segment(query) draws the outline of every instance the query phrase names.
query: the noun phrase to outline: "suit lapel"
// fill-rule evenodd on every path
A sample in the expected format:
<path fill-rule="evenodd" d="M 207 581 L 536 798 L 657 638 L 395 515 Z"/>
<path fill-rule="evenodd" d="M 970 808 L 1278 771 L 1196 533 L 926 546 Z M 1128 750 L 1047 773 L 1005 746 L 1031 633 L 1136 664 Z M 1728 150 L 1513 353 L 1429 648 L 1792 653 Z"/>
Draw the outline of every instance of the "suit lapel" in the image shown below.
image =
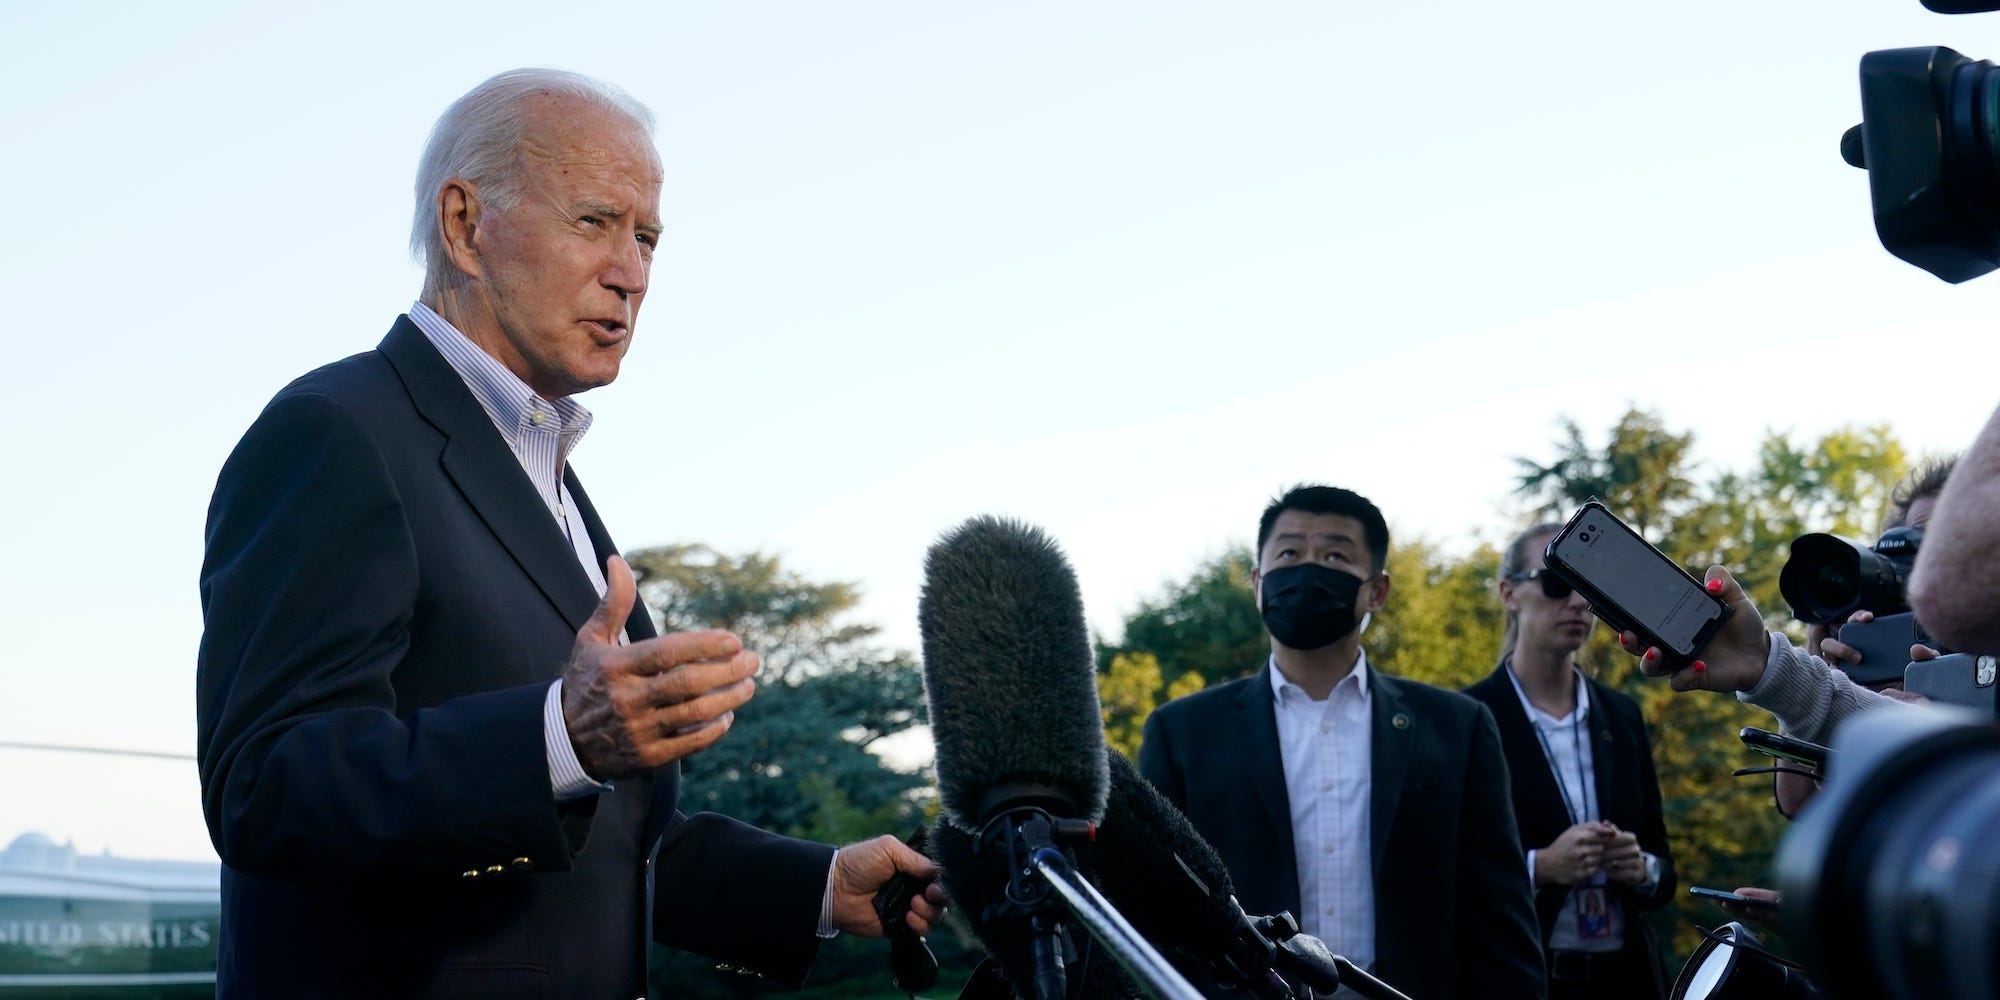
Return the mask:
<path fill-rule="evenodd" d="M 599 602 L 593 585 L 512 451 L 458 375 L 407 317 L 400 317 L 378 348 L 397 370 L 419 412 L 447 438 L 439 463 L 477 514 L 573 629 L 581 629 Z"/>
<path fill-rule="evenodd" d="M 1488 703 L 1493 712 L 1514 785 L 1518 790 L 1518 797 L 1534 807 L 1536 815 L 1561 818 L 1556 830 L 1566 830 L 1573 822 L 1537 735 L 1522 706 L 1505 664 L 1492 675 L 1497 687 L 1506 697 L 1497 697 Z"/>
<path fill-rule="evenodd" d="M 1604 688 L 1586 679 L 1584 683 L 1590 695 L 1591 706 L 1587 720 L 1593 751 L 1593 778 L 1595 799 L 1600 819 L 1611 819 L 1614 813 L 1611 796 L 1614 792 L 1611 777 L 1614 761 L 1614 737 L 1611 731 L 1608 699 L 1604 697 Z"/>
<path fill-rule="evenodd" d="M 599 516 L 572 468 L 565 466 L 564 480 L 587 532 L 600 566 L 610 556 L 618 552 Z M 636 600 L 627 621 L 626 630 L 629 640 L 636 641 L 655 636 L 656 632 L 648 608 L 643 600 Z"/>
<path fill-rule="evenodd" d="M 1393 829 L 1395 813 L 1400 803 L 1414 729 L 1423 722 L 1409 712 L 1394 685 L 1387 681 L 1374 664 L 1370 664 L 1368 675 L 1371 705 L 1370 831 L 1371 873 L 1379 886 L 1383 860 Z"/>
<path fill-rule="evenodd" d="M 1267 815 L 1268 822 L 1275 835 L 1272 847 L 1287 869 L 1295 864 L 1295 849 L 1285 775 L 1272 695 L 1271 667 L 1267 659 L 1265 667 L 1243 688 L 1229 729 L 1241 734 L 1243 751 L 1239 756 L 1244 768 L 1244 778 L 1254 790 Z M 1296 892 L 1295 877 L 1291 880 Z"/>

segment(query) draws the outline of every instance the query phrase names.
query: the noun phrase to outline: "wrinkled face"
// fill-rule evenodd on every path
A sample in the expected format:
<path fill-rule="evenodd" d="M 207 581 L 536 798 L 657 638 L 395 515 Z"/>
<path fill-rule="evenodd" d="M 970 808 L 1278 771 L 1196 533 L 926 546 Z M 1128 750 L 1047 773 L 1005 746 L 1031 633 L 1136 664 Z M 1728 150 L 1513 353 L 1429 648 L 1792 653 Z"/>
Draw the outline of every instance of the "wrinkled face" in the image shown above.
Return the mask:
<path fill-rule="evenodd" d="M 480 200 L 474 190 L 470 253 L 454 261 L 474 280 L 468 314 L 459 320 L 463 332 L 547 399 L 567 396 L 613 382 L 633 335 L 660 232 L 659 199 L 663 174 L 651 142 L 639 126 L 613 113 L 568 100 L 543 97 L 530 107 L 522 154 L 522 182 L 518 204 L 503 208 Z"/>
<path fill-rule="evenodd" d="M 1588 637 L 1594 621 L 1587 601 L 1580 593 L 1573 591 L 1561 598 L 1551 598 L 1545 594 L 1538 579 L 1528 580 L 1502 580 L 1499 585 L 1503 604 L 1518 616 L 1520 644 L 1561 652 L 1573 652 L 1580 648 Z M 1543 553 L 1555 533 L 1550 533 L 1528 540 L 1521 568 L 1523 573 L 1545 570 Z"/>

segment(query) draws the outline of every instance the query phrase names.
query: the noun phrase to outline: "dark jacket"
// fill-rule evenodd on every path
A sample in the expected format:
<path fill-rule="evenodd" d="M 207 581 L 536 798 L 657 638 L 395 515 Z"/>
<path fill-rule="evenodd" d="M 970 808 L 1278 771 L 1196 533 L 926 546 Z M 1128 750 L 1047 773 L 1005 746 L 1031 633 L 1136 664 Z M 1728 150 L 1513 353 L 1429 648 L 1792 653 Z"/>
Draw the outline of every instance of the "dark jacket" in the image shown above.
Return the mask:
<path fill-rule="evenodd" d="M 401 317 L 377 349 L 313 371 L 278 393 L 224 464 L 209 511 L 201 589 L 205 625 L 197 677 L 198 739 L 205 814 L 223 865 L 218 994 L 228 996 L 637 996 L 646 990 L 648 935 L 797 983 L 810 963 L 831 848 L 772 836 L 718 816 L 677 814 L 678 768 L 672 765 L 580 801 L 555 802 L 543 743 L 542 702 L 599 599 L 570 545 L 483 408 L 414 324 Z M 599 559 L 617 551 L 576 477 L 565 477 Z M 655 634 L 643 605 L 625 623 L 634 640 Z"/>
<path fill-rule="evenodd" d="M 1460 694 L 1383 674 L 1371 664 L 1371 841 L 1376 913 L 1376 975 L 1418 1000 L 1472 997 L 1518 1000 L 1545 995 L 1543 964 L 1495 726 L 1486 709 Z M 1299 910 L 1300 896 L 1289 807 L 1268 666 L 1252 677 L 1211 688 L 1161 706 L 1146 722 L 1140 756 L 1141 770 L 1221 854 L 1245 911 L 1260 915 Z"/>
<path fill-rule="evenodd" d="M 1646 727 L 1636 702 L 1586 677 L 1591 709 L 1587 718 L 1592 743 L 1594 790 L 1601 817 L 1637 835 L 1641 849 L 1658 857 L 1661 867 L 1657 884 L 1645 895 L 1617 882 L 1610 886 L 1626 917 L 1625 951 L 1640 959 L 1653 974 L 1654 996 L 1664 996 L 1664 972 L 1654 930 L 1643 915 L 1671 901 L 1677 878 L 1664 826 L 1660 793 Z M 1513 808 L 1524 848 L 1545 848 L 1573 824 L 1543 750 L 1504 666 L 1465 691 L 1488 707 L 1498 725 L 1502 746 L 1512 777 Z M 1535 902 L 1541 937 L 1546 943 L 1568 892 L 1567 886 L 1545 886 L 1536 891 Z"/>

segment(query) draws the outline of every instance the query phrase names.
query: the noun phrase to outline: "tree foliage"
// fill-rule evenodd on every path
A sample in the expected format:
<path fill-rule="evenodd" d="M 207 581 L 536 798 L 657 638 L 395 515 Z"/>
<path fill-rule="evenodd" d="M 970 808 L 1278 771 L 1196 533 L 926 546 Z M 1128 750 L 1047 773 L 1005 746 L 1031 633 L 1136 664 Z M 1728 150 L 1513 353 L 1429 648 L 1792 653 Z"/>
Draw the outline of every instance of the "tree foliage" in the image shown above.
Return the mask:
<path fill-rule="evenodd" d="M 1585 499 L 1596 497 L 1698 577 L 1712 563 L 1727 565 L 1743 582 L 1771 626 L 1796 630 L 1776 585 L 1791 539 L 1807 531 L 1827 531 L 1870 542 L 1881 526 L 1892 485 L 1906 472 L 1907 455 L 1888 427 L 1842 428 L 1801 444 L 1779 431 L 1766 431 L 1751 468 L 1706 470 L 1694 461 L 1694 434 L 1672 430 L 1655 414 L 1634 409 L 1620 416 L 1601 441 L 1593 441 L 1573 419 L 1560 420 L 1551 458 L 1517 458 L 1522 515 L 1506 534 L 1537 522 L 1566 519 Z M 1770 715 L 1727 696 L 1674 693 L 1664 682 L 1644 677 L 1608 630 L 1599 628 L 1578 656 L 1583 668 L 1637 701 L 1650 727 L 1666 822 L 1682 884 L 1765 885 L 1784 822 L 1773 807 L 1769 777 L 1732 778 L 1734 768 L 1764 763 L 1742 747 L 1735 734 L 1744 726 L 1774 727 Z M 1168 695 L 1164 679 L 1192 671 L 1211 683 L 1242 675 L 1262 664 L 1268 645 L 1249 587 L 1250 555 L 1246 549 L 1206 562 L 1131 615 L 1121 644 L 1106 647 L 1101 678 L 1108 730 L 1115 745 L 1137 736 L 1147 712 Z M 1372 665 L 1389 673 L 1458 689 L 1494 669 L 1504 624 L 1495 589 L 1499 552 L 1487 544 L 1462 553 L 1418 537 L 1393 547 L 1388 562 L 1393 588 L 1387 606 L 1371 623 L 1363 641 Z M 1676 968 L 1700 938 L 1697 929 L 1726 919 L 1721 913 L 1678 893 L 1675 902 L 1655 917 Z"/>
<path fill-rule="evenodd" d="M 1204 561 L 1186 580 L 1169 583 L 1160 599 L 1144 602 L 1125 622 L 1122 644 L 1099 643 L 1099 672 L 1109 671 L 1119 653 L 1147 652 L 1156 659 L 1162 676 L 1176 678 L 1192 673 L 1209 685 L 1236 678 L 1260 669 L 1269 654 L 1269 642 L 1252 595 L 1251 575 L 1256 561 L 1247 546 Z"/>
<path fill-rule="evenodd" d="M 1202 676 L 1192 671 L 1184 672 L 1170 684 L 1166 682 L 1157 657 L 1151 653 L 1114 655 L 1109 669 L 1098 675 L 1098 686 L 1107 744 L 1129 757 L 1136 759 L 1145 721 L 1159 704 L 1195 692 L 1206 686 Z"/>

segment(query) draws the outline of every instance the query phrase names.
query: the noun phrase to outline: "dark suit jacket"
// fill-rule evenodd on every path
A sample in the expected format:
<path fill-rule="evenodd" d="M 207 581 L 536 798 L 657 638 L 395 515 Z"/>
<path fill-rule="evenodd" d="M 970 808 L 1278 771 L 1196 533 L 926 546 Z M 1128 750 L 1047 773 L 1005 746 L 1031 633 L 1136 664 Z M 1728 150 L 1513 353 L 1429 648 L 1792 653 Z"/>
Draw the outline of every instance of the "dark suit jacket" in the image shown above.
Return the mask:
<path fill-rule="evenodd" d="M 1419 1000 L 1460 997 L 1531 998 L 1545 995 L 1542 950 L 1535 934 L 1528 882 L 1508 794 L 1508 777 L 1490 713 L 1461 694 L 1382 674 L 1371 664 L 1371 840 L 1376 912 L 1376 975 Z M 1140 756 L 1141 770 L 1192 822 L 1228 865 L 1240 903 L 1252 915 L 1299 910 L 1300 899 L 1291 816 L 1267 666 L 1252 677 L 1211 688 L 1161 706 L 1146 722 Z"/>
<path fill-rule="evenodd" d="M 1654 996 L 1664 995 L 1663 970 L 1654 930 L 1643 915 L 1671 901 L 1677 878 L 1664 826 L 1660 793 L 1645 723 L 1636 702 L 1586 677 L 1591 709 L 1587 719 L 1593 751 L 1594 789 L 1601 817 L 1637 834 L 1641 849 L 1660 858 L 1660 879 L 1650 892 L 1643 895 L 1620 883 L 1610 884 L 1626 916 L 1626 950 L 1652 971 Z M 1466 689 L 1466 693 L 1486 705 L 1496 721 L 1512 778 L 1513 807 L 1524 848 L 1545 848 L 1572 824 L 1571 816 L 1505 666 Z M 1542 940 L 1547 941 L 1568 892 L 1565 886 L 1538 888 L 1535 899 Z"/>
<path fill-rule="evenodd" d="M 400 318 L 377 349 L 313 371 L 278 393 L 224 464 L 210 508 L 200 589 L 205 619 L 197 681 L 200 770 L 207 824 L 224 865 L 218 983 L 221 996 L 517 996 L 634 997 L 646 991 L 647 935 L 796 983 L 810 963 L 831 848 L 776 837 L 717 816 L 677 814 L 678 770 L 672 765 L 577 802 L 554 801 L 543 740 L 542 704 L 598 598 L 570 545 L 497 430 L 455 372 L 407 318 Z M 578 480 L 566 480 L 599 558 L 616 551 Z M 655 634 L 644 607 L 626 622 L 634 640 Z"/>

